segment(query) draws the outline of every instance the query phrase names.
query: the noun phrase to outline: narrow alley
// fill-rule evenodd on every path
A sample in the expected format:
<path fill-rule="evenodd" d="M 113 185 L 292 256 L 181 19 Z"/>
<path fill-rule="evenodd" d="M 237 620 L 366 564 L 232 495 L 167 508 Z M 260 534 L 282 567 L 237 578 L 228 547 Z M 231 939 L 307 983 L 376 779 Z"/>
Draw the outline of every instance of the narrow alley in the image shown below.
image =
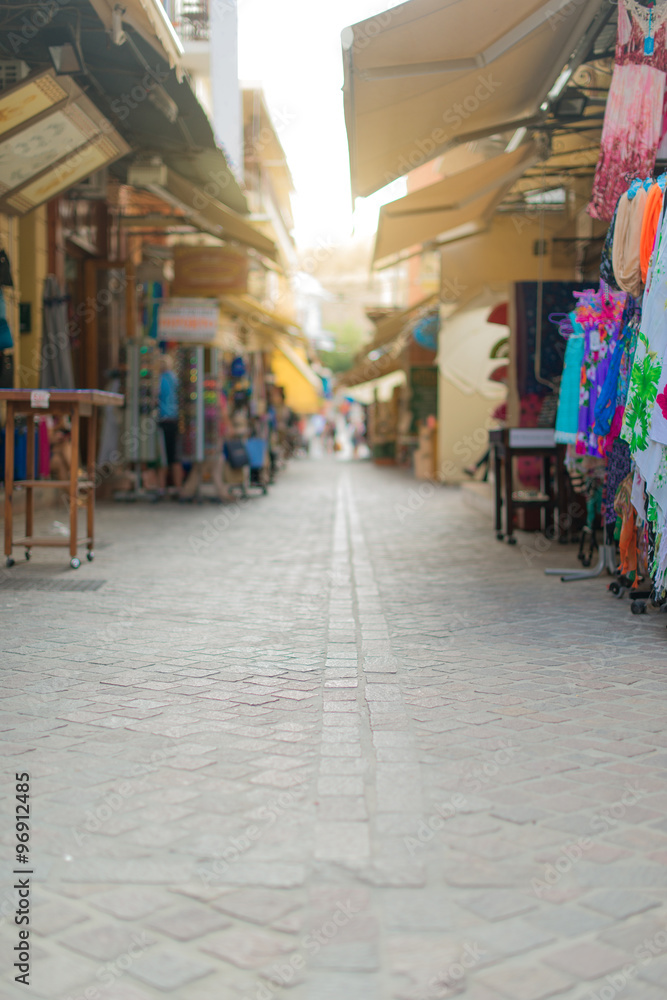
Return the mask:
<path fill-rule="evenodd" d="M 32 775 L 33 975 L 29 992 L 5 970 L 0 1000 L 28 996 L 59 1000 L 426 1000 L 542 1000 L 664 1000 L 667 996 L 667 856 L 665 615 L 636 617 L 606 592 L 603 580 L 565 585 L 543 574 L 544 567 L 574 560 L 574 552 L 525 534 L 514 549 L 496 542 L 487 516 L 466 506 L 459 490 L 419 484 L 402 470 L 325 459 L 293 461 L 271 494 L 236 506 L 99 505 L 99 558 L 73 574 L 53 549 L 3 575 L 0 586 L 5 670 L 0 730 L 6 790 L 23 770 Z M 9 883 L 2 898 L 3 955 L 14 946 L 16 894 Z"/>

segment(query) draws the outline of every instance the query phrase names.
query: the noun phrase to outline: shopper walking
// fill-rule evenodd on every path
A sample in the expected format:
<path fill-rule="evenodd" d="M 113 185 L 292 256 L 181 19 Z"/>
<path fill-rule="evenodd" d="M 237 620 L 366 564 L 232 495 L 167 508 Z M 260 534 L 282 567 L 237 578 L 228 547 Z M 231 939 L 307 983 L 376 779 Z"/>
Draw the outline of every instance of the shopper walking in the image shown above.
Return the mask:
<path fill-rule="evenodd" d="M 164 353 L 160 359 L 161 368 L 158 397 L 159 419 L 160 428 L 163 436 L 166 456 L 166 464 L 159 469 L 159 485 L 162 492 L 166 491 L 168 470 L 171 470 L 172 483 L 175 488 L 180 489 L 183 481 L 183 469 L 181 464 L 177 459 L 177 443 L 179 410 L 178 405 L 178 381 L 173 369 L 173 361 L 170 355 Z"/>

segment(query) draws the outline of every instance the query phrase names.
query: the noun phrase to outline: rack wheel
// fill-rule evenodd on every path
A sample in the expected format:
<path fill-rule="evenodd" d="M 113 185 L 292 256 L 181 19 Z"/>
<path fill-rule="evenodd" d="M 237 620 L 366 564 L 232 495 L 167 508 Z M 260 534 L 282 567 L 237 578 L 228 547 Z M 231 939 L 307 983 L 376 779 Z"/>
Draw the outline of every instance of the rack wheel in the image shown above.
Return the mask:
<path fill-rule="evenodd" d="M 72 569 L 78 569 L 81 565 L 81 560 L 77 557 L 73 557 L 70 561 L 70 565 Z"/>
<path fill-rule="evenodd" d="M 633 600 L 631 604 L 631 613 L 634 615 L 639 615 L 646 614 L 647 610 L 647 606 L 645 601 L 641 600 Z"/>
<path fill-rule="evenodd" d="M 620 582 L 614 581 L 609 584 L 608 589 L 614 595 L 618 596 L 621 590 Z"/>
<path fill-rule="evenodd" d="M 30 549 L 26 549 L 24 553 L 26 561 L 29 561 L 31 557 L 31 553 Z"/>
<path fill-rule="evenodd" d="M 500 532 L 500 531 L 496 533 L 496 536 L 497 540 L 502 541 L 504 540 L 504 536 L 503 532 Z"/>
<path fill-rule="evenodd" d="M 507 539 L 507 544 L 512 545 L 516 545 L 517 543 L 517 539 L 513 536 L 509 536 Z"/>
<path fill-rule="evenodd" d="M 89 550 L 86 557 L 89 562 L 93 562 L 95 555 L 94 550 Z"/>
<path fill-rule="evenodd" d="M 5 564 L 7 568 L 12 568 L 15 564 L 15 560 L 10 556 L 9 555 L 6 559 L 6 563 Z"/>

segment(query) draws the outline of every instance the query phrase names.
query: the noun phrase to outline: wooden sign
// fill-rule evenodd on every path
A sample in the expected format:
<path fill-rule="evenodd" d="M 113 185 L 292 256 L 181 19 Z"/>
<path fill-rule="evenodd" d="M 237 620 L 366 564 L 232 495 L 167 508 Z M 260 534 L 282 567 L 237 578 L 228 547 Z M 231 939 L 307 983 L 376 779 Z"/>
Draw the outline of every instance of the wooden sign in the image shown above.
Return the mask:
<path fill-rule="evenodd" d="M 246 291 L 248 280 L 248 259 L 245 253 L 225 247 L 204 247 L 176 246 L 174 250 L 174 279 L 171 286 L 173 295 L 184 297 L 216 297 L 230 293 Z"/>

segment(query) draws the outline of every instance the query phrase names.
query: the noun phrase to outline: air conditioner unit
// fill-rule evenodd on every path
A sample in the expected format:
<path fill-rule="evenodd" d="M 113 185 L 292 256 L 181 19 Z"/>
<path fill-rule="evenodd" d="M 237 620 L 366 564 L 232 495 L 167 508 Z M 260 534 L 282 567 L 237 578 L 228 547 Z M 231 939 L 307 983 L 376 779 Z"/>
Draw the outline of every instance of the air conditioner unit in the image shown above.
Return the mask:
<path fill-rule="evenodd" d="M 82 199 L 95 200 L 106 200 L 107 196 L 107 188 L 108 174 L 106 169 L 102 169 L 92 174 L 83 180 L 79 181 L 75 186 L 68 190 L 67 197 L 72 200 Z"/>
<path fill-rule="evenodd" d="M 13 86 L 26 77 L 29 73 L 29 67 L 24 61 L 16 59 L 12 60 L 4 60 L 0 59 L 0 91 L 5 90 Z"/>

